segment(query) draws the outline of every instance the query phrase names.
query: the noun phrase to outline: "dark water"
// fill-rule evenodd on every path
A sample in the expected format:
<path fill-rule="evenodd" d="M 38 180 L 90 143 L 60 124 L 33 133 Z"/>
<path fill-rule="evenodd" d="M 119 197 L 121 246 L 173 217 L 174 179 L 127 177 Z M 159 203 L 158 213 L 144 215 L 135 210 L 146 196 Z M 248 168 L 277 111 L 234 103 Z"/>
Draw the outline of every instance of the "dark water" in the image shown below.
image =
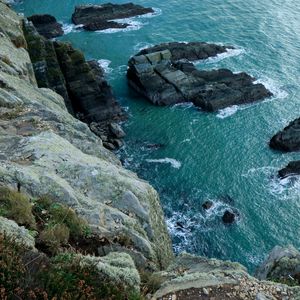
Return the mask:
<path fill-rule="evenodd" d="M 87 58 L 102 59 L 102 65 L 109 63 L 107 76 L 120 102 L 127 108 L 131 117 L 125 125 L 127 133 L 126 146 L 119 154 L 126 159 L 126 166 L 135 171 L 158 189 L 173 238 L 175 251 L 186 250 L 193 253 L 242 262 L 252 271 L 273 246 L 291 243 L 300 248 L 299 230 L 300 226 L 299 210 L 300 206 L 300 181 L 278 181 L 275 173 L 290 160 L 300 158 L 299 154 L 282 154 L 269 149 L 268 142 L 271 137 L 291 120 L 300 116 L 300 16 L 300 7 L 295 0 L 246 1 L 238 0 L 203 0 L 135 1 L 140 4 L 157 8 L 156 16 L 133 19 L 131 30 L 114 32 L 76 32 L 71 25 L 70 19 L 74 6 L 81 3 L 98 3 L 94 0 L 26 0 L 15 7 L 26 15 L 37 13 L 49 13 L 65 24 L 67 34 L 60 39 L 71 41 L 74 46 L 83 50 Z M 127 60 L 142 47 L 167 41 L 203 41 L 234 45 L 238 50 L 226 55 L 199 64 L 199 68 L 212 68 L 227 67 L 234 71 L 246 71 L 268 86 L 275 95 L 271 100 L 239 108 L 233 107 L 214 114 L 197 111 L 193 106 L 154 107 L 128 89 L 125 76 Z M 235 207 L 241 213 L 237 224 L 227 227 L 220 222 L 222 214 L 227 207 Z M 209 199 L 215 201 L 215 207 L 205 214 L 201 208 L 202 203 Z M 150 149 L 146 146 L 153 143 L 163 144 L 159 149 Z M 120 3 L 127 1 L 114 1 Z"/>

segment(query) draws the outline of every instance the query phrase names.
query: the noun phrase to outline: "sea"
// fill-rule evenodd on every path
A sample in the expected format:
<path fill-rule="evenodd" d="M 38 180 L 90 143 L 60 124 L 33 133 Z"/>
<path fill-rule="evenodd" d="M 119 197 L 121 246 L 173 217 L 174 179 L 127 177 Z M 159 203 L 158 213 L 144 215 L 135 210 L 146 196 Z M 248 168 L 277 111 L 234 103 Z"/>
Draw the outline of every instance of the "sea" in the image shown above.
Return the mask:
<path fill-rule="evenodd" d="M 176 253 L 183 251 L 199 255 L 240 262 L 253 272 L 274 246 L 291 244 L 300 248 L 300 178 L 296 177 L 279 180 L 276 173 L 291 160 L 300 159 L 300 153 L 283 153 L 271 150 L 267 144 L 272 136 L 300 115 L 300 6 L 297 0 L 247 0 L 135 0 L 136 4 L 154 8 L 155 13 L 124 20 L 131 25 L 125 29 L 88 32 L 72 25 L 71 18 L 75 5 L 91 3 L 102 4 L 100 0 L 25 0 L 16 2 L 14 8 L 25 16 L 48 13 L 56 17 L 63 25 L 65 34 L 58 40 L 69 41 L 75 47 L 82 50 L 87 59 L 96 59 L 105 70 L 107 79 L 113 88 L 116 97 L 130 116 L 123 126 L 127 134 L 124 147 L 117 152 L 126 168 L 134 171 L 142 178 L 150 182 L 159 192 L 167 223 L 173 242 L 173 248 Z M 129 88 L 126 79 L 127 63 L 130 57 L 142 49 L 160 43 L 174 41 L 202 41 L 234 46 L 235 50 L 197 63 L 199 69 L 227 68 L 235 72 L 247 72 L 273 92 L 273 97 L 264 101 L 248 105 L 229 107 L 214 113 L 204 112 L 188 103 L 165 107 L 154 106 Z M 227 209 L 238 212 L 237 221 L 231 225 L 222 224 L 222 216 Z M 215 204 L 207 211 L 203 210 L 202 204 L 209 200 Z M 127 0 L 114 0 L 117 5 Z"/>

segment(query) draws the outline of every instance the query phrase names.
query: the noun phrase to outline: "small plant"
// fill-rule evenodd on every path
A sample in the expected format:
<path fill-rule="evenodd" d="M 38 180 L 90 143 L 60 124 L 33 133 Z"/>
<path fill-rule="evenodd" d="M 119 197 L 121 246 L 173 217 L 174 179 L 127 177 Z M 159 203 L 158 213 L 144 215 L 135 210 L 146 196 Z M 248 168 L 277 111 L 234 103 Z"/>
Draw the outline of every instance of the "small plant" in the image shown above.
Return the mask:
<path fill-rule="evenodd" d="M 3 62 L 10 66 L 12 66 L 12 62 L 8 56 L 4 55 L 0 57 Z"/>
<path fill-rule="evenodd" d="M 28 197 L 16 191 L 14 191 L 4 187 L 0 187 L 0 215 L 14 220 L 20 225 L 25 225 L 32 229 L 36 229 L 36 225 L 34 217 L 32 213 L 32 205 Z"/>
<path fill-rule="evenodd" d="M 27 48 L 27 44 L 26 41 L 22 35 L 20 35 L 12 39 L 13 44 L 18 48 L 25 48 L 25 49 Z"/>
<path fill-rule="evenodd" d="M 165 280 L 165 278 L 159 274 L 157 274 L 147 271 L 142 271 L 140 273 L 142 285 L 142 293 L 145 294 L 145 295 L 150 293 L 151 294 L 155 293 L 161 286 Z"/>

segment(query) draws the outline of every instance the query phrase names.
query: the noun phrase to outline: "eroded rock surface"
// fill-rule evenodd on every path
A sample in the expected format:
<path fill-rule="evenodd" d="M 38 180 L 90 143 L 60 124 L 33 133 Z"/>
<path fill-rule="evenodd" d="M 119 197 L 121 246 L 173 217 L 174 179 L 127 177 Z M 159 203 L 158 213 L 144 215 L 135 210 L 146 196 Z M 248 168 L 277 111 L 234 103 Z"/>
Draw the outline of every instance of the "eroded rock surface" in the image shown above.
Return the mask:
<path fill-rule="evenodd" d="M 287 152 L 299 151 L 300 149 L 300 118 L 293 121 L 286 127 L 281 131 L 279 132 L 274 136 L 273 137 L 270 142 L 270 147 L 276 150 Z"/>
<path fill-rule="evenodd" d="M 278 172 L 279 177 L 284 178 L 290 176 L 296 175 L 300 175 L 300 161 L 291 161 L 286 167 L 282 169 Z"/>
<path fill-rule="evenodd" d="M 16 14 L 10 13 L 9 17 L 1 12 L 8 7 L 0 1 L 0 22 L 2 30 L 8 29 L 1 38 L 5 43 L 0 42 L 0 50 L 4 44 L 7 58 L 14 63 L 10 64 L 2 63 L 0 70 L 0 179 L 1 185 L 17 189 L 32 196 L 48 195 L 57 201 L 72 208 L 88 222 L 94 234 L 120 246 L 120 249 L 133 250 L 144 259 L 145 265 L 153 269 L 166 267 L 172 258 L 172 250 L 157 192 L 146 182 L 140 179 L 133 173 L 122 168 L 121 164 L 114 154 L 104 148 L 101 139 L 92 132 L 86 124 L 75 118 L 68 111 L 63 98 L 53 91 L 47 88 L 38 88 L 35 82 L 34 75 L 29 72 L 32 67 L 29 56 L 25 48 L 16 46 L 13 41 L 13 37 L 17 35 L 23 37 L 21 20 Z M 72 60 L 77 63 L 83 60 L 82 54 L 73 56 L 74 51 L 66 46 L 68 51 L 64 54 L 67 60 Z M 86 72 L 85 76 L 93 80 L 92 73 Z M 78 78 L 71 83 L 76 87 L 77 81 L 82 79 Z M 90 64 L 84 63 L 83 67 L 87 70 Z M 75 67 L 70 70 L 79 72 Z M 127 205 L 123 206 L 125 198 Z M 97 89 L 96 82 L 93 86 Z M 6 27 L 1 25 L 7 23 Z"/>
<path fill-rule="evenodd" d="M 125 28 L 130 25 L 125 22 L 117 22 L 113 20 L 124 19 L 136 16 L 155 12 L 152 8 L 145 8 L 141 6 L 132 3 L 118 4 L 106 3 L 108 4 L 94 5 L 84 5 L 76 6 L 75 11 L 72 16 L 72 20 L 74 24 L 79 25 L 83 25 L 83 28 L 91 31 L 102 30 L 110 28 Z"/>
<path fill-rule="evenodd" d="M 25 22 L 24 29 L 30 55 L 33 65 L 39 87 L 43 87 L 52 89 L 63 97 L 69 112 L 89 125 L 92 131 L 102 139 L 106 148 L 113 150 L 122 146 L 122 137 L 111 130 L 112 126 L 125 119 L 126 115 L 113 95 L 112 89 L 106 80 L 103 70 L 96 61 L 86 61 L 84 55 L 78 50 L 73 48 L 70 44 L 62 42 L 54 42 L 46 39 L 39 34 L 31 23 Z"/>
<path fill-rule="evenodd" d="M 193 102 L 194 105 L 208 111 L 215 111 L 229 106 L 249 103 L 270 97 L 273 94 L 265 88 L 262 84 L 256 83 L 254 78 L 245 73 L 240 73 L 236 74 L 226 69 L 203 71 L 199 70 L 191 63 L 185 60 L 195 60 L 204 57 L 213 56 L 226 50 L 224 47 L 214 45 L 210 47 L 204 43 L 190 43 L 185 44 L 181 43 L 179 47 L 171 45 L 169 50 L 169 44 L 165 44 L 151 48 L 149 53 L 145 50 L 130 59 L 128 66 L 127 78 L 130 86 L 154 104 L 161 105 L 170 105 L 183 102 Z M 151 52 L 157 49 L 160 50 L 157 52 Z"/>
<path fill-rule="evenodd" d="M 48 14 L 45 14 L 41 15 L 35 15 L 28 17 L 28 20 L 31 21 L 39 33 L 41 35 L 48 39 L 49 39 L 61 36 L 65 33 L 64 32 L 61 24 L 57 22 L 56 18 Z"/>

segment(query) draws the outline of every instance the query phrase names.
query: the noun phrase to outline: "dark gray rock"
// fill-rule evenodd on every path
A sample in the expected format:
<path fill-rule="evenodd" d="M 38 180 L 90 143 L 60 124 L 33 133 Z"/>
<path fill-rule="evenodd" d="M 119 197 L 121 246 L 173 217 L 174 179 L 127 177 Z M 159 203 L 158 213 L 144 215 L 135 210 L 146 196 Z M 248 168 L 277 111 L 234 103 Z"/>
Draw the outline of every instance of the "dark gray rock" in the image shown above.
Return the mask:
<path fill-rule="evenodd" d="M 222 217 L 222 221 L 226 224 L 230 224 L 234 223 L 235 219 L 236 219 L 236 215 L 232 212 L 228 210 L 227 209 Z"/>
<path fill-rule="evenodd" d="M 286 167 L 282 169 L 278 172 L 279 177 L 283 178 L 294 175 L 300 175 L 300 161 L 291 161 Z"/>
<path fill-rule="evenodd" d="M 145 8 L 141 6 L 132 3 L 118 4 L 106 3 L 108 4 L 94 5 L 80 5 L 75 7 L 75 11 L 72 16 L 73 23 L 77 25 L 82 24 L 84 29 L 93 31 L 98 30 L 102 30 L 110 28 L 125 28 L 130 25 L 125 23 L 119 23 L 112 20 L 114 20 L 127 18 L 154 12 L 153 8 Z"/>
<path fill-rule="evenodd" d="M 208 200 L 209 201 L 205 201 L 202 205 L 202 208 L 206 210 L 207 210 L 213 207 L 213 205 L 214 205 L 212 201 Z"/>
<path fill-rule="evenodd" d="M 300 118 L 298 118 L 290 123 L 290 124 L 281 131 L 276 134 L 271 140 L 269 146 L 274 149 L 286 152 L 300 151 Z"/>
<path fill-rule="evenodd" d="M 127 75 L 129 85 L 139 93 L 156 105 L 171 105 L 184 102 L 193 102 L 194 105 L 208 111 L 215 111 L 230 106 L 251 103 L 271 96 L 273 94 L 265 88 L 262 84 L 256 84 L 254 78 L 245 73 L 241 73 L 235 74 L 229 70 L 225 69 L 206 71 L 199 70 L 190 62 L 183 61 L 183 59 L 196 60 L 193 53 L 200 52 L 201 44 L 197 43 L 185 44 L 181 43 L 180 50 L 172 46 L 171 50 L 167 49 L 169 44 L 163 44 L 166 49 L 158 52 L 152 52 L 148 54 L 140 54 L 129 59 Z M 212 55 L 216 55 L 216 51 L 211 51 Z M 225 51 L 225 49 L 219 49 L 219 51 Z M 206 43 L 203 47 L 208 48 Z M 175 53 L 173 58 L 172 50 Z M 216 49 L 215 45 L 211 47 Z M 148 50 L 142 50 L 143 53 Z M 183 50 L 186 46 L 186 51 Z"/>
<path fill-rule="evenodd" d="M 56 19 L 52 16 L 47 14 L 42 14 L 44 15 L 34 15 L 30 17 L 26 18 L 30 21 L 31 21 L 39 33 L 40 34 L 46 38 L 49 39 L 61 36 L 65 33 L 64 32 L 60 23 L 58 23 Z"/>
<path fill-rule="evenodd" d="M 228 49 L 233 49 L 233 46 L 225 46 L 213 44 L 209 44 L 204 42 L 192 42 L 188 43 L 180 42 L 172 42 L 168 43 L 164 43 L 151 47 L 142 50 L 136 55 L 144 55 L 152 53 L 159 52 L 163 51 L 167 49 L 171 52 L 172 58 L 173 61 L 177 61 L 182 59 L 186 59 L 190 61 L 193 61 L 205 59 L 216 56 L 216 55 L 227 52 Z"/>

